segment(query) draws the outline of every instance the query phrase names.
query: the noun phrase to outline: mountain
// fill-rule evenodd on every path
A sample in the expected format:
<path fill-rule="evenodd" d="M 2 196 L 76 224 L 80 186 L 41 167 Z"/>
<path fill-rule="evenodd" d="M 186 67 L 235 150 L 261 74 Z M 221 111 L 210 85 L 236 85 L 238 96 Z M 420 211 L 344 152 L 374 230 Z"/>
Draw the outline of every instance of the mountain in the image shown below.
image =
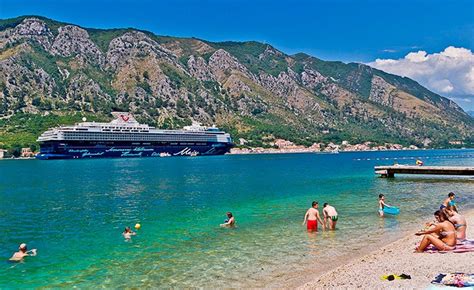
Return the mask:
<path fill-rule="evenodd" d="M 471 116 L 472 117 L 474 117 L 474 111 L 467 111 L 467 114 Z"/>
<path fill-rule="evenodd" d="M 260 146 L 276 138 L 283 138 L 299 144 L 309 145 L 314 142 L 367 141 L 422 145 L 433 147 L 448 146 L 450 140 L 460 140 L 469 146 L 473 145 L 474 120 L 453 102 L 428 90 L 411 79 L 389 74 L 362 64 L 325 61 L 303 53 L 288 55 L 267 44 L 255 42 L 211 42 L 199 39 L 158 36 L 152 33 L 135 29 L 89 29 L 36 16 L 0 20 L 0 146 L 8 148 L 16 146 L 34 146 L 36 137 L 49 126 L 79 121 L 84 115 L 90 120 L 110 120 L 110 111 L 119 110 L 133 112 L 139 121 L 163 128 L 177 128 L 195 120 L 207 124 L 215 124 L 230 132 L 236 140 L 243 137 L 253 146 Z"/>

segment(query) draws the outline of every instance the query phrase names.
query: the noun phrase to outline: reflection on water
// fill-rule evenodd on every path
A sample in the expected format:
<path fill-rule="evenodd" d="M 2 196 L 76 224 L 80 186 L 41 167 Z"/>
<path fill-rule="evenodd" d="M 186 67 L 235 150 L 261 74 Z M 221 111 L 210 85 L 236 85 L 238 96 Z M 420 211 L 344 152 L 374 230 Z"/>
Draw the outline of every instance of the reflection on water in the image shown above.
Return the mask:
<path fill-rule="evenodd" d="M 8 263 L 0 267 L 0 285 L 7 287 L 142 287 L 172 286 L 253 287 L 288 285 L 295 282 L 301 283 L 300 274 L 310 270 L 314 273 L 383 243 L 387 243 L 403 235 L 405 230 L 416 226 L 437 208 L 448 191 L 456 191 L 460 208 L 473 208 L 472 179 L 401 176 L 391 179 L 377 178 L 372 170 L 374 165 L 419 155 L 433 165 L 442 164 L 474 165 L 473 150 L 452 151 L 382 152 L 361 153 L 230 156 L 188 158 L 124 159 L 61 161 L 0 162 L 0 221 L 6 227 L 0 238 L 0 256 L 6 260 L 22 241 L 38 249 L 38 255 L 13 268 Z M 308 234 L 301 224 L 305 212 L 313 200 L 334 205 L 339 213 L 338 230 Z M 401 207 L 401 215 L 394 217 L 378 218 L 378 193 L 385 193 L 388 203 Z M 132 226 L 139 221 L 143 227 L 126 244 L 120 234 L 125 226 Z M 227 211 L 233 212 L 238 223 L 235 229 L 219 228 Z"/>

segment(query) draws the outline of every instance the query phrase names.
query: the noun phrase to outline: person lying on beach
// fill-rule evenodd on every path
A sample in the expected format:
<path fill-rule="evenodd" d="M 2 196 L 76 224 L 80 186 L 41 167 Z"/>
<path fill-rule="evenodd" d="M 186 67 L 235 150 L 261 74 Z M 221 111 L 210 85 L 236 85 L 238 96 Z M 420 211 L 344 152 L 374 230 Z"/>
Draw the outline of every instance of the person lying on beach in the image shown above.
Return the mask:
<path fill-rule="evenodd" d="M 136 235 L 136 233 L 132 231 L 130 227 L 126 227 L 124 230 L 124 232 L 122 234 L 124 237 L 126 241 L 130 241 L 132 235 Z"/>
<path fill-rule="evenodd" d="M 318 220 L 322 225 L 324 230 L 326 228 L 325 223 L 321 220 L 320 215 L 318 209 L 318 204 L 317 200 L 312 202 L 312 207 L 308 209 L 304 217 L 303 226 L 306 222 L 307 226 L 307 230 L 311 232 L 314 231 L 318 231 Z"/>
<path fill-rule="evenodd" d="M 29 256 L 36 256 L 37 251 L 38 250 L 34 249 L 28 251 L 27 249 L 27 245 L 25 243 L 21 243 L 19 247 L 19 251 L 14 253 L 12 257 L 8 260 L 13 261 L 22 261 L 24 257 Z"/>
<path fill-rule="evenodd" d="M 338 219 L 338 215 L 336 209 L 332 206 L 327 203 L 324 203 L 323 205 L 323 209 L 324 223 L 329 229 L 334 230 L 335 230 L 336 224 Z"/>
<path fill-rule="evenodd" d="M 455 195 L 453 192 L 450 192 L 448 195 L 448 196 L 443 202 L 440 207 L 441 210 L 449 206 L 449 205 L 452 206 L 454 211 L 458 212 L 458 210 L 456 206 L 454 201 Z"/>
<path fill-rule="evenodd" d="M 220 224 L 221 227 L 234 227 L 235 225 L 235 218 L 234 218 L 232 213 L 231 212 L 227 212 L 227 214 L 226 212 L 227 218 L 223 224 Z"/>
<path fill-rule="evenodd" d="M 449 250 L 453 250 L 456 243 L 456 234 L 454 226 L 448 219 L 444 212 L 439 210 L 434 213 L 434 215 L 438 223 L 429 229 L 418 232 L 414 235 L 425 235 L 416 249 L 416 252 L 422 252 L 431 244 L 439 250 L 444 251 Z"/>
<path fill-rule="evenodd" d="M 465 217 L 454 211 L 452 206 L 448 205 L 447 207 L 443 209 L 443 210 L 451 223 L 453 223 L 454 226 L 456 230 L 456 235 L 457 239 L 461 240 L 465 240 L 466 238 L 467 221 L 466 221 Z"/>

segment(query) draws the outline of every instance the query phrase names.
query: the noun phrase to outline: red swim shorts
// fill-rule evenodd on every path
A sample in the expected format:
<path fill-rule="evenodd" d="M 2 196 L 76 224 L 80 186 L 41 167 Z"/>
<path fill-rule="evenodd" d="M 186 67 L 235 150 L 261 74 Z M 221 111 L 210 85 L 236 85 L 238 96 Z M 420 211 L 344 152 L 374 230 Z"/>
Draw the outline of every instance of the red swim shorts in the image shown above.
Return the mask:
<path fill-rule="evenodd" d="M 318 225 L 317 220 L 308 220 L 307 223 L 307 230 L 310 231 L 317 231 L 318 229 Z"/>

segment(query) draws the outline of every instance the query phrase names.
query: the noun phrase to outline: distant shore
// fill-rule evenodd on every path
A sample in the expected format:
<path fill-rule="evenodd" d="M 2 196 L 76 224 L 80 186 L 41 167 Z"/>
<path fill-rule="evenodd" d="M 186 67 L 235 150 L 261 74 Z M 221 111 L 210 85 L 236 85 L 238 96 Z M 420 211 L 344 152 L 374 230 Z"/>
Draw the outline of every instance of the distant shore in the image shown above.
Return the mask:
<path fill-rule="evenodd" d="M 411 148 L 393 149 L 395 148 L 387 149 L 377 149 L 355 150 L 349 150 L 345 149 L 330 151 L 322 150 L 324 151 L 309 148 L 293 149 L 264 148 L 259 147 L 255 148 L 233 148 L 229 154 L 231 155 L 260 154 L 278 154 L 301 153 L 312 153 L 331 154 L 335 154 L 345 152 L 378 152 L 401 151 L 409 151 L 432 150 L 452 150 L 469 149 L 473 148 L 444 148 L 440 149 L 428 148 Z"/>
<path fill-rule="evenodd" d="M 452 273 L 457 272 L 470 273 L 474 273 L 474 252 L 462 253 L 435 253 L 431 254 L 427 253 L 414 253 L 414 249 L 416 245 L 422 238 L 414 235 L 417 230 L 412 230 L 408 235 L 369 254 L 349 261 L 343 265 L 324 273 L 315 273 L 311 281 L 299 286 L 300 289 L 315 288 L 333 288 L 337 287 L 371 289 L 387 289 L 400 288 L 423 289 L 432 286 L 431 282 L 439 273 Z M 462 212 L 467 220 L 468 226 L 467 233 L 468 239 L 474 239 L 474 209 Z M 384 275 L 394 274 L 399 275 L 403 273 L 411 276 L 411 279 L 389 281 L 380 279 Z M 431 216 L 426 219 L 431 220 Z"/>

